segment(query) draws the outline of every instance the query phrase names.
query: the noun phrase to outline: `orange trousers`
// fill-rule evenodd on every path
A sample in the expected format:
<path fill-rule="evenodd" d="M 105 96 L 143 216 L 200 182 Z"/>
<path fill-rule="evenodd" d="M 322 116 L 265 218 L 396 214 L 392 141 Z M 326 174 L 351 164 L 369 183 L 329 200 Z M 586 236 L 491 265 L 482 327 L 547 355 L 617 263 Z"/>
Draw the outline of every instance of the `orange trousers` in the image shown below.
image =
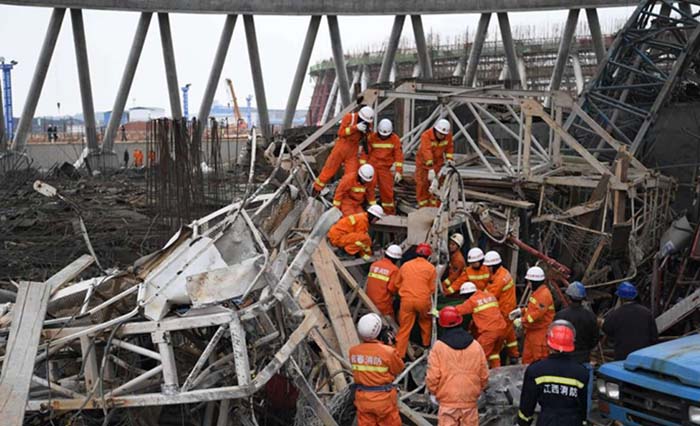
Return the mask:
<path fill-rule="evenodd" d="M 504 338 L 504 330 L 493 331 L 491 330 L 486 330 L 481 332 L 477 338 L 477 340 L 481 346 L 487 358 L 490 368 L 501 367 L 500 356 L 500 352 L 503 346 Z"/>
<path fill-rule="evenodd" d="M 435 206 L 437 201 L 435 197 L 429 192 L 430 182 L 428 179 L 428 170 L 421 167 L 416 167 L 415 173 L 416 195 L 416 200 L 419 208 L 426 207 Z"/>
<path fill-rule="evenodd" d="M 321 191 L 337 172 L 342 164 L 344 167 L 344 174 L 355 173 L 359 170 L 358 146 L 350 143 L 344 142 L 337 139 L 335 144 L 321 171 L 314 184 L 315 191 Z"/>
<path fill-rule="evenodd" d="M 440 406 L 438 413 L 438 426 L 478 426 L 479 424 L 478 407 L 468 408 L 449 408 Z"/>
<path fill-rule="evenodd" d="M 518 342 L 516 334 L 515 329 L 511 321 L 507 317 L 505 318 L 507 325 L 505 340 L 505 346 L 509 357 L 516 358 L 520 357 L 518 346 Z"/>
<path fill-rule="evenodd" d="M 528 330 L 525 331 L 525 335 L 523 349 L 522 364 L 530 364 L 541 359 L 546 358 L 549 354 L 549 350 L 546 344 L 546 336 L 547 330 L 545 327 L 544 329 Z"/>
<path fill-rule="evenodd" d="M 330 241 L 334 246 L 342 248 L 350 255 L 354 255 L 362 251 L 364 254 L 371 255 L 371 248 L 372 242 L 369 235 L 365 232 L 352 232 L 340 236 L 330 235 L 328 236 Z"/>
<path fill-rule="evenodd" d="M 411 331 L 415 323 L 417 314 L 421 334 L 421 338 L 423 346 L 428 347 L 430 344 L 432 329 L 432 321 L 429 313 L 433 304 L 430 299 L 424 300 L 415 300 L 402 298 L 400 303 L 399 316 L 399 330 L 396 336 L 396 348 L 398 353 L 401 358 L 405 358 L 408 347 Z"/>
<path fill-rule="evenodd" d="M 381 204 L 385 214 L 390 215 L 395 215 L 396 211 L 396 208 L 394 200 L 394 176 L 392 173 L 390 168 L 383 168 L 375 167 L 375 177 L 376 175 L 379 189 Z"/>
<path fill-rule="evenodd" d="M 369 409 L 357 407 L 357 426 L 401 426 L 402 424 L 398 406 L 395 404 L 391 407 L 386 407 L 381 409 L 371 408 Z"/>

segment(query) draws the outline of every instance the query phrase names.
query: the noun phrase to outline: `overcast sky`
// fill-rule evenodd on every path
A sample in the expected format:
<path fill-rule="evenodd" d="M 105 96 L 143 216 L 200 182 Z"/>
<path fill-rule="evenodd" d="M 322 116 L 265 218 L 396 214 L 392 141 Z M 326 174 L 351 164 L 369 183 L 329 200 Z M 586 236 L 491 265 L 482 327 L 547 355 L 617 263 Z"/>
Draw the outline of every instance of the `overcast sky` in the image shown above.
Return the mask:
<path fill-rule="evenodd" d="M 84 11 L 84 16 L 96 112 L 111 110 L 138 19 L 137 12 Z M 297 17 L 256 16 L 256 26 L 269 108 L 284 108 L 309 18 Z M 0 56 L 20 62 L 13 72 L 14 116 L 20 116 L 52 9 L 0 5 Z M 179 83 L 191 83 L 190 100 L 190 114 L 196 115 L 225 17 L 220 15 L 175 15 L 171 19 Z M 61 102 L 61 114 L 72 114 L 81 112 L 77 73 L 69 13 L 65 14 L 61 32 L 36 112 L 37 116 L 58 114 L 56 102 Z M 155 15 L 151 21 L 146 42 L 127 103 L 127 108 L 135 106 L 155 106 L 169 109 L 157 20 Z M 244 105 L 246 95 L 254 94 L 242 19 L 238 19 L 215 99 L 226 105 L 230 100 L 223 79 L 232 77 L 240 104 Z M 371 48 L 379 49 L 390 33 L 393 17 L 339 17 L 343 48 L 347 52 L 361 52 Z M 557 34 L 566 18 L 566 11 L 516 13 L 509 15 L 516 34 L 545 36 Z M 423 18 L 425 31 L 439 34 L 441 41 L 473 33 L 479 16 L 473 15 L 428 15 Z M 332 56 L 327 24 L 324 18 L 321 24 L 311 60 L 312 64 Z M 620 26 L 631 12 L 631 8 L 602 9 L 599 13 L 604 31 L 611 31 Z M 311 97 L 312 84 L 307 78 L 298 108 L 307 108 Z M 407 18 L 402 36 L 412 44 L 413 39 L 411 25 Z M 493 16 L 489 32 L 490 38 L 497 38 L 497 20 Z M 579 16 L 580 30 L 585 30 L 585 12 Z"/>

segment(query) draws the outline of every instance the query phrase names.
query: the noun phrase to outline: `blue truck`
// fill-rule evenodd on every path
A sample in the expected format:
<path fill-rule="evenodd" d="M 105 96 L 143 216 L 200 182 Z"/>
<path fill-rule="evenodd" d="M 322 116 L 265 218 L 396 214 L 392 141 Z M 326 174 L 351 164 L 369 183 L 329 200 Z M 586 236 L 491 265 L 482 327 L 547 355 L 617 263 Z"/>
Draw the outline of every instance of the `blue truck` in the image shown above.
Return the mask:
<path fill-rule="evenodd" d="M 644 426 L 700 425 L 700 335 L 692 335 L 652 346 L 631 353 L 626 360 L 602 364 L 596 374 L 596 385 L 600 415 L 606 420 L 614 420 L 625 425 Z"/>

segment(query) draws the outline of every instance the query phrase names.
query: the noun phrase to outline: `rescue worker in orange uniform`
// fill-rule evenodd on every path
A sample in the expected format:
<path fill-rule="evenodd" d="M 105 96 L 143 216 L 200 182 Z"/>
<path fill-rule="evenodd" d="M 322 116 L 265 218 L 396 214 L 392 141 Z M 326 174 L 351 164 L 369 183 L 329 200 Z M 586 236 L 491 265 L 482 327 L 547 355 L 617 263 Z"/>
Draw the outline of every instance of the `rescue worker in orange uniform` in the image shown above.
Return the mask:
<path fill-rule="evenodd" d="M 343 248 L 345 252 L 351 255 L 359 255 L 365 260 L 369 260 L 371 256 L 372 252 L 371 248 L 372 242 L 368 232 L 370 223 L 374 223 L 383 217 L 383 212 L 380 206 L 374 205 L 368 208 L 367 212 L 358 213 L 353 215 L 343 217 L 331 227 L 328 233 L 328 239 L 333 246 Z"/>
<path fill-rule="evenodd" d="M 507 325 L 507 330 L 504 343 L 512 365 L 515 364 L 520 356 L 518 348 L 518 343 L 514 326 L 508 316 L 511 311 L 517 307 L 516 290 L 514 281 L 508 270 L 502 266 L 502 260 L 500 254 L 495 251 L 490 251 L 485 254 L 484 265 L 488 267 L 490 272 L 490 282 L 487 287 L 487 291 L 495 296 L 498 300 L 501 313 Z"/>
<path fill-rule="evenodd" d="M 547 331 L 555 315 L 555 309 L 552 295 L 545 281 L 546 279 L 544 272 L 540 267 L 535 266 L 528 269 L 525 279 L 534 289 L 525 308 L 517 308 L 510 312 L 509 316 L 516 328 L 523 327 L 525 334 L 522 357 L 523 364 L 529 364 L 547 357 L 549 353 L 546 341 Z"/>
<path fill-rule="evenodd" d="M 379 189 L 381 204 L 387 216 L 396 214 L 394 198 L 394 183 L 399 183 L 402 179 L 404 158 L 400 138 L 393 131 L 393 123 L 388 119 L 383 119 L 378 123 L 377 132 L 369 133 L 367 146 L 369 151 L 368 156 L 366 161 L 370 164 L 374 167 Z M 395 171 L 392 175 L 391 167 L 395 167 Z M 360 164 L 364 161 L 361 157 Z"/>
<path fill-rule="evenodd" d="M 490 275 L 489 268 L 483 264 L 484 258 L 484 253 L 480 248 L 476 247 L 469 250 L 467 257 L 468 266 L 464 269 L 462 273 L 455 281 L 451 283 L 451 288 L 454 292 L 458 292 L 462 285 L 467 282 L 471 282 L 475 284 L 479 290 L 485 290 L 490 280 Z"/>
<path fill-rule="evenodd" d="M 400 267 L 397 280 L 389 286 L 392 293 L 398 292 L 401 299 L 399 313 L 399 330 L 396 337 L 398 354 L 404 359 L 409 343 L 410 334 L 417 317 L 421 333 L 422 346 L 427 348 L 430 344 L 432 329 L 432 322 L 430 314 L 432 310 L 432 296 L 435 292 L 437 275 L 436 268 L 427 260 L 432 253 L 430 245 L 426 243 L 420 243 L 416 249 L 416 258 L 405 263 Z"/>
<path fill-rule="evenodd" d="M 398 268 L 397 264 L 400 260 L 403 254 L 401 247 L 397 245 L 390 245 L 385 251 L 385 257 L 371 264 L 366 284 L 366 294 L 379 310 L 382 315 L 389 316 L 394 319 L 393 296 L 389 289 L 389 285 L 398 278 Z"/>
<path fill-rule="evenodd" d="M 425 382 L 432 397 L 439 403 L 438 418 L 438 426 L 479 426 L 477 401 L 481 393 L 487 386 L 489 377 L 486 357 L 481 345 L 461 326 L 463 319 L 454 306 L 447 306 L 439 312 L 438 322 L 445 332 L 440 336 L 430 352 Z"/>
<path fill-rule="evenodd" d="M 352 112 L 345 115 L 342 120 L 337 133 L 338 137 L 332 150 L 314 184 L 314 191 L 320 192 L 337 172 L 342 164 L 344 168 L 344 175 L 353 174 L 359 169 L 359 161 L 358 157 L 360 149 L 360 142 L 370 130 L 374 117 L 374 112 L 372 108 L 368 106 L 364 106 L 357 112 Z"/>
<path fill-rule="evenodd" d="M 359 168 L 356 173 L 346 174 L 342 177 L 338 185 L 334 194 L 333 205 L 341 210 L 344 216 L 350 215 L 363 212 L 363 204 L 366 200 L 369 205 L 376 205 L 375 186 L 376 182 L 374 178 L 375 170 L 371 165 L 365 164 Z"/>
<path fill-rule="evenodd" d="M 445 119 L 439 119 L 434 125 L 432 129 L 426 130 L 421 136 L 420 144 L 416 156 L 415 164 L 416 198 L 419 208 L 426 207 L 434 207 L 438 206 L 439 202 L 435 196 L 430 193 L 430 187 L 431 183 L 436 177 L 446 160 L 450 166 L 454 161 L 454 144 L 449 121 Z"/>
<path fill-rule="evenodd" d="M 449 267 L 447 277 L 442 282 L 442 287 L 443 293 L 449 296 L 456 296 L 458 292 L 451 285 L 461 275 L 465 268 L 466 264 L 461 249 L 464 242 L 464 238 L 462 234 L 456 233 L 451 236 L 448 244 L 448 248 L 450 255 Z"/>
<path fill-rule="evenodd" d="M 482 290 L 478 290 L 475 284 L 471 282 L 464 283 L 460 290 L 460 295 L 466 298 L 465 302 L 456 307 L 460 315 L 472 314 L 472 320 L 476 330 L 477 340 L 481 345 L 487 357 L 490 368 L 500 367 L 500 352 L 503 346 L 504 337 L 506 332 L 506 323 L 501 314 L 497 299 L 494 295 Z"/>
<path fill-rule="evenodd" d="M 396 388 L 392 383 L 404 368 L 404 363 L 395 348 L 381 342 L 377 339 L 382 329 L 382 320 L 377 314 L 371 313 L 363 316 L 358 322 L 358 333 L 363 342 L 350 348 L 349 353 L 350 362 L 352 367 L 355 393 L 354 404 L 357 410 L 357 426 L 401 426 L 401 420 L 398 407 L 398 393 Z"/>
<path fill-rule="evenodd" d="M 140 149 L 135 149 L 133 154 L 134 158 L 134 166 L 138 168 L 143 166 L 143 162 L 144 158 L 143 153 Z"/>

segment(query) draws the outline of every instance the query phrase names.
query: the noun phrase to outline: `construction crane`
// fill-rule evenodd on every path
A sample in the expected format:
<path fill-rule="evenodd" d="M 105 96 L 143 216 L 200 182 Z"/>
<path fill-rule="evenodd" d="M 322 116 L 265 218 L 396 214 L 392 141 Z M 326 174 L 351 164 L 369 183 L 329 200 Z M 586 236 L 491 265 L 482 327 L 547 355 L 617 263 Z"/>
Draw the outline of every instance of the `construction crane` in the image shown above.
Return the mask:
<path fill-rule="evenodd" d="M 247 122 L 242 118 L 240 110 L 238 104 L 237 99 L 233 85 L 232 80 L 227 77 L 226 80 L 230 93 L 233 102 L 233 106 L 234 118 L 236 121 L 238 128 L 239 129 L 243 130 L 247 128 Z"/>

